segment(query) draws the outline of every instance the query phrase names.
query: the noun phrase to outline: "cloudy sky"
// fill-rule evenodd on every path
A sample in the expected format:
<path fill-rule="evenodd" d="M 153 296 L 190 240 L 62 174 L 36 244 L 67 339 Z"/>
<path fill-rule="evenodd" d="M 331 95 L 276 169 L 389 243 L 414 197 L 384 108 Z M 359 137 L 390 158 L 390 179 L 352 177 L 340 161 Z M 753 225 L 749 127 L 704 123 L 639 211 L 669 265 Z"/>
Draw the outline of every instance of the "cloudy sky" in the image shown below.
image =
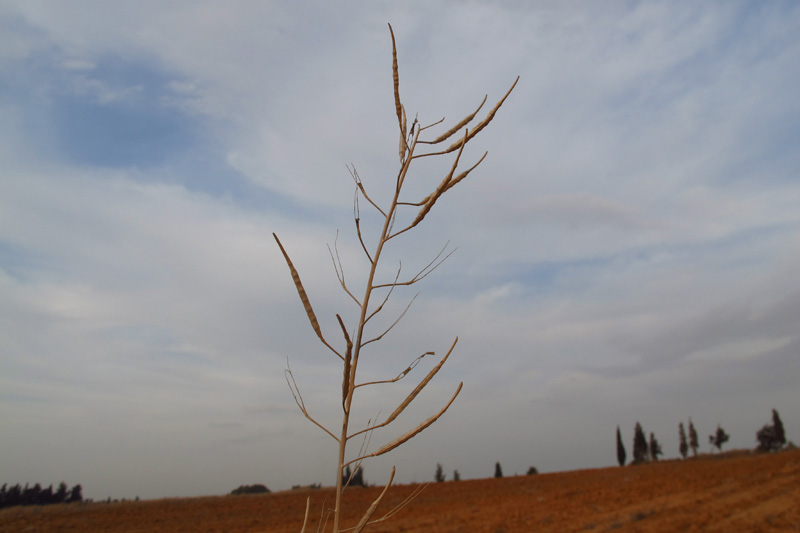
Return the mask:
<path fill-rule="evenodd" d="M 335 442 L 299 414 L 283 376 L 288 362 L 312 414 L 334 428 L 341 414 L 339 362 L 315 338 L 271 232 L 279 234 L 305 283 L 324 330 L 338 343 L 337 312 L 353 327 L 355 308 L 338 285 L 327 247 L 337 240 L 348 283 L 360 294 L 367 269 L 352 225 L 354 186 L 347 167 L 353 164 L 376 200 L 385 203 L 398 168 L 398 134 L 392 95 L 390 21 L 397 36 L 402 96 L 408 113 L 427 125 L 445 117 L 447 127 L 474 109 L 485 94 L 497 102 L 519 74 L 520 82 L 490 126 L 475 138 L 463 156 L 470 165 L 488 150 L 484 163 L 442 199 L 423 224 L 387 252 L 387 274 L 402 260 L 404 273 L 423 267 L 449 239 L 455 254 L 414 289 L 396 292 L 381 322 L 387 325 L 418 291 L 407 317 L 364 357 L 364 379 L 391 378 L 423 351 L 444 354 L 457 335 L 460 342 L 444 369 L 394 427 L 372 435 L 372 450 L 433 413 L 463 380 L 463 393 L 439 422 L 396 452 L 365 464 L 367 481 L 381 484 L 396 463 L 400 482 L 432 480 L 437 462 L 465 478 L 490 477 L 498 460 L 507 474 L 615 465 L 615 430 L 619 424 L 630 456 L 635 421 L 656 434 L 668 458 L 678 456 L 678 423 L 693 418 L 704 452 L 718 423 L 731 435 L 730 448 L 754 448 L 756 431 L 779 409 L 789 438 L 800 440 L 800 99 L 800 4 L 793 2 L 282 2 L 212 1 L 134 2 L 3 0 L 0 5 L 0 482 L 82 483 L 85 497 L 149 498 L 225 493 L 241 484 L 263 483 L 275 491 L 297 484 L 334 483 Z M 427 359 L 404 381 L 357 396 L 356 423 L 386 415 L 436 361 Z M 411 196 L 435 187 L 451 159 L 415 166 L 408 181 Z M 362 201 L 364 223 L 375 222 Z"/>

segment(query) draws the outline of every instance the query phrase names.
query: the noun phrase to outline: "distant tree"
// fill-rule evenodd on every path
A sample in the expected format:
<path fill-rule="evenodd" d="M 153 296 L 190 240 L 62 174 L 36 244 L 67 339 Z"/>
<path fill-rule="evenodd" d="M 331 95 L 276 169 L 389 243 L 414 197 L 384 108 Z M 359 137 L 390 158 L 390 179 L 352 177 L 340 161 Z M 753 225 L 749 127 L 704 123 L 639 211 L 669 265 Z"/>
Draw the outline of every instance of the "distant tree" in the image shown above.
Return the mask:
<path fill-rule="evenodd" d="M 454 470 L 453 475 L 453 481 L 460 481 L 460 475 L 458 471 L 459 470 Z"/>
<path fill-rule="evenodd" d="M 686 459 L 688 452 L 688 446 L 686 434 L 683 423 L 681 421 L 679 424 L 679 450 L 681 455 L 684 460 Z"/>
<path fill-rule="evenodd" d="M 648 461 L 648 444 L 640 423 L 638 421 L 635 426 L 633 449 L 633 464 L 640 464 Z"/>
<path fill-rule="evenodd" d="M 69 503 L 78 503 L 83 501 L 82 488 L 80 484 L 74 486 L 71 490 L 70 495 L 67 501 Z"/>
<path fill-rule="evenodd" d="M 777 441 L 781 447 L 786 444 L 786 441 L 784 427 L 777 410 L 773 408 L 772 410 L 773 418 L 773 425 L 775 429 L 775 436 Z"/>
<path fill-rule="evenodd" d="M 654 436 L 654 433 L 650 433 L 648 452 L 650 457 L 652 461 L 658 461 L 658 455 L 664 455 L 660 445 Z"/>
<path fill-rule="evenodd" d="M 690 417 L 689 422 L 689 446 L 692 450 L 694 458 L 697 456 L 697 450 L 699 446 L 698 435 Z"/>
<path fill-rule="evenodd" d="M 46 505 L 55 503 L 53 500 L 53 489 L 52 484 L 47 487 L 49 488 L 44 489 L 40 492 L 39 499 L 39 504 Z"/>
<path fill-rule="evenodd" d="M 499 462 L 496 462 L 495 469 L 494 477 L 497 478 L 502 478 L 503 476 L 502 470 L 501 466 Z"/>
<path fill-rule="evenodd" d="M 347 486 L 350 482 L 352 477 L 352 473 L 351 466 L 347 465 L 342 476 L 342 487 L 343 487 Z"/>
<path fill-rule="evenodd" d="M 23 504 L 22 503 L 22 489 L 20 485 L 16 484 L 5 491 L 3 499 L 3 507 L 11 507 Z"/>
<path fill-rule="evenodd" d="M 24 505 L 36 505 L 40 503 L 39 497 L 42 489 L 40 484 L 36 483 L 32 488 L 29 488 L 27 484 L 25 490 L 23 494 L 23 499 Z"/>
<path fill-rule="evenodd" d="M 527 472 L 527 475 L 534 475 L 538 474 L 538 471 L 536 467 L 532 466 L 530 466 Z"/>
<path fill-rule="evenodd" d="M 435 481 L 438 482 L 444 482 L 446 478 L 446 476 L 443 472 L 443 468 L 441 464 L 437 462 L 437 466 L 435 474 Z"/>
<path fill-rule="evenodd" d="M 709 442 L 714 446 L 721 452 L 723 444 L 729 440 L 730 436 L 726 434 L 723 428 L 719 424 L 717 430 L 715 434 L 709 435 Z"/>
<path fill-rule="evenodd" d="M 773 409 L 773 425 L 767 424 L 758 431 L 756 436 L 759 442 L 758 451 L 766 452 L 777 451 L 783 448 L 786 442 L 783 425 L 777 410 Z"/>
<path fill-rule="evenodd" d="M 66 503 L 68 496 L 68 488 L 65 482 L 62 481 L 59 485 L 54 496 L 54 503 Z"/>
<path fill-rule="evenodd" d="M 616 433 L 616 446 L 617 456 L 618 462 L 620 466 L 624 466 L 626 461 L 626 451 L 623 444 L 620 429 L 618 425 Z"/>
<path fill-rule="evenodd" d="M 356 467 L 356 468 L 353 474 L 351 484 L 353 486 L 366 487 L 366 483 L 363 476 L 363 467 L 360 465 Z"/>

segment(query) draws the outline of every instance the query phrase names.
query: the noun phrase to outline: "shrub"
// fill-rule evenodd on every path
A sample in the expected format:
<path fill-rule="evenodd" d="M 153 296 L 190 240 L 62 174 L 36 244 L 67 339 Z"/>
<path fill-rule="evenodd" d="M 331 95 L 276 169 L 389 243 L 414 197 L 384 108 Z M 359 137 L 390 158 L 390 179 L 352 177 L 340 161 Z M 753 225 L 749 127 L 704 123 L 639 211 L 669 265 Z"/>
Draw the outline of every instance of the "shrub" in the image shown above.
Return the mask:
<path fill-rule="evenodd" d="M 231 495 L 260 494 L 270 493 L 270 491 L 265 485 L 261 484 L 256 484 L 252 485 L 242 485 L 230 492 Z"/>

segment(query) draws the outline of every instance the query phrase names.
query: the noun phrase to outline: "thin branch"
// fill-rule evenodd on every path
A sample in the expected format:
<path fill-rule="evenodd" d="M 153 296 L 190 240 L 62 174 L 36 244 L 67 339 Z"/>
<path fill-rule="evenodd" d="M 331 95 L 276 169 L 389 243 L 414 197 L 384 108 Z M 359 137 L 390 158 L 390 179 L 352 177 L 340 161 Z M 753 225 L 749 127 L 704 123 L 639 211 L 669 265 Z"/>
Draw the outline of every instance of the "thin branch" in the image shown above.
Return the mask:
<path fill-rule="evenodd" d="M 312 417 L 308 412 L 306 408 L 301 394 L 292 373 L 291 368 L 286 368 L 285 373 L 285 378 L 295 401 L 301 411 L 305 416 L 308 419 L 332 437 L 338 443 L 340 439 L 336 437 L 333 433 Z M 287 362 L 287 367 L 288 367 L 288 360 Z"/>
<path fill-rule="evenodd" d="M 444 122 L 445 121 L 445 117 L 443 117 L 443 118 L 435 122 L 423 127 L 421 125 L 420 130 L 423 131 L 436 126 Z"/>
<path fill-rule="evenodd" d="M 352 300 L 360 307 L 360 302 L 347 286 L 344 276 L 344 272 L 338 249 L 338 229 L 334 246 L 335 254 L 334 258 L 334 253 L 328 244 L 328 249 L 337 277 L 344 292 L 349 295 Z"/>
<path fill-rule="evenodd" d="M 403 378 L 412 370 L 413 370 L 424 357 L 430 355 L 435 355 L 435 352 L 429 351 L 422 354 L 412 361 L 412 363 L 404 370 L 394 378 L 386 380 L 367 382 L 355 385 L 354 389 L 355 388 L 372 385 L 381 384 L 386 384 L 393 383 L 397 382 Z"/>
<path fill-rule="evenodd" d="M 446 140 L 474 119 L 474 118 L 486 102 L 488 95 L 485 95 L 482 101 L 476 110 L 471 114 L 467 116 L 449 130 L 432 141 L 419 141 L 424 144 L 437 144 Z"/>
<path fill-rule="evenodd" d="M 342 468 L 352 465 L 350 480 L 355 474 L 356 470 L 360 467 L 363 460 L 361 457 L 369 447 L 373 433 L 371 431 L 375 429 L 372 420 L 368 420 L 366 428 L 359 433 L 364 435 L 358 451 L 355 457 L 357 458 L 343 464 Z"/>
<path fill-rule="evenodd" d="M 308 317 L 314 330 L 321 342 L 337 355 L 340 359 L 344 359 L 342 355 L 327 342 L 323 336 L 317 319 L 304 288 L 298 273 L 276 234 L 272 233 L 288 265 L 298 293 L 305 309 Z"/>
<path fill-rule="evenodd" d="M 409 151 L 408 156 L 402 164 L 396 180 L 396 196 L 398 196 L 404 182 L 405 176 L 407 175 L 411 162 L 415 158 L 414 153 L 415 148 L 422 130 L 421 128 L 414 133 L 414 137 L 409 147 Z M 392 210 L 395 207 L 396 203 L 393 202 L 391 206 Z"/>
<path fill-rule="evenodd" d="M 391 218 L 388 225 L 387 230 L 387 234 L 391 233 L 394 227 L 395 221 L 396 223 L 397 210 L 395 207 L 391 212 Z"/>
<path fill-rule="evenodd" d="M 411 300 L 403 311 L 389 327 L 385 330 L 378 336 L 367 341 L 362 343 L 361 346 L 362 348 L 367 345 L 373 342 L 379 341 L 381 339 L 399 323 L 405 315 L 413 303 L 417 296 L 416 294 Z"/>
<path fill-rule="evenodd" d="M 380 305 L 371 313 L 365 318 L 364 323 L 366 324 L 371 318 L 379 313 L 382 309 L 389 299 L 395 287 L 400 275 L 402 268 L 402 262 L 400 262 L 395 278 L 395 283 L 387 285 L 391 288 L 387 293 Z M 375 289 L 381 287 L 373 287 L 373 291 Z"/>
<path fill-rule="evenodd" d="M 385 212 L 371 199 L 367 193 L 359 176 L 354 165 L 352 168 L 348 166 L 347 168 L 354 180 L 358 189 L 368 202 L 378 211 L 385 217 Z"/>
<path fill-rule="evenodd" d="M 326 514 L 325 510 L 326 500 L 323 500 L 323 504 L 321 510 L 320 522 L 318 526 L 317 533 L 324 532 L 326 528 L 328 519 L 330 518 L 330 515 L 336 510 L 329 508 Z"/>
<path fill-rule="evenodd" d="M 441 255 L 449 244 L 449 240 L 447 242 L 441 251 L 436 255 L 432 261 L 421 270 L 410 280 L 403 282 L 399 282 L 395 281 L 394 283 L 375 285 L 375 289 L 393 286 L 407 286 L 412 285 L 422 280 L 435 270 L 451 256 L 457 249 L 456 247 L 435 264 L 433 264 Z"/>

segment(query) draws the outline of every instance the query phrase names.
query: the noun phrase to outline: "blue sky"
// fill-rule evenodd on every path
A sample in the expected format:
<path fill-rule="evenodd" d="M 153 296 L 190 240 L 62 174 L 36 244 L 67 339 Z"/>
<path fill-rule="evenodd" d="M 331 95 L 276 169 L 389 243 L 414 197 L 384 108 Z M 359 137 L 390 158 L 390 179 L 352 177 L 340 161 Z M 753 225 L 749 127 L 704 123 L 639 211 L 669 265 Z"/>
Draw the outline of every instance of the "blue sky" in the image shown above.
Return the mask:
<path fill-rule="evenodd" d="M 423 267 L 448 239 L 458 251 L 422 284 L 410 313 L 363 368 L 365 376 L 392 377 L 420 352 L 444 353 L 457 335 L 460 343 L 446 366 L 395 429 L 374 435 L 375 446 L 425 418 L 464 380 L 463 393 L 442 420 L 391 455 L 365 464 L 367 481 L 379 484 L 397 464 L 399 482 L 432 480 L 437 462 L 467 478 L 491 476 L 497 460 L 507 474 L 615 465 L 615 429 L 620 425 L 628 445 L 637 420 L 660 440 L 668 458 L 678 456 L 678 423 L 692 418 L 703 440 L 721 424 L 731 436 L 730 447 L 755 447 L 755 433 L 778 408 L 790 439 L 798 440 L 800 393 L 800 277 L 800 102 L 800 7 L 794 2 L 436 2 L 267 3 L 194 1 L 121 3 L 6 1 L 0 7 L 0 218 L 0 482 L 81 483 L 88 498 L 223 494 L 244 483 L 263 483 L 276 491 L 296 484 L 333 483 L 334 444 L 297 411 L 284 379 L 287 359 L 315 416 L 335 424 L 340 371 L 336 360 L 316 342 L 272 234 L 278 233 L 301 274 L 325 330 L 336 331 L 335 313 L 352 311 L 335 278 L 326 246 L 337 238 L 348 278 L 357 284 L 365 269 L 352 226 L 353 185 L 347 166 L 354 166 L 375 198 L 385 197 L 397 168 L 397 137 L 391 81 L 390 21 L 397 37 L 402 95 L 407 110 L 425 123 L 459 120 L 487 96 L 494 103 L 519 74 L 520 82 L 492 123 L 463 155 L 471 161 L 490 151 L 482 165 L 441 201 L 414 235 L 399 241 L 386 266 Z M 356 414 L 361 422 L 387 411 L 413 384 L 365 393 Z M 411 190 L 427 192 L 450 162 L 420 165 Z M 399 293 L 392 309 L 402 309 L 414 293 Z"/>

